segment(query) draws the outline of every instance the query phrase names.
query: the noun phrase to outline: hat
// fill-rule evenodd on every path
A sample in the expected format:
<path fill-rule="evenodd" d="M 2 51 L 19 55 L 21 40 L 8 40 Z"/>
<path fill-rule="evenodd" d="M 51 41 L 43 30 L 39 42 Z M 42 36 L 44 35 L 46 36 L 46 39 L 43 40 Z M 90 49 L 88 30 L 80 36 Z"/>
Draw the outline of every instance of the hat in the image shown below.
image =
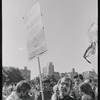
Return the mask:
<path fill-rule="evenodd" d="M 82 83 L 80 86 L 81 91 L 85 93 L 86 94 L 91 96 L 93 91 L 92 92 L 92 87 L 87 83 Z"/>

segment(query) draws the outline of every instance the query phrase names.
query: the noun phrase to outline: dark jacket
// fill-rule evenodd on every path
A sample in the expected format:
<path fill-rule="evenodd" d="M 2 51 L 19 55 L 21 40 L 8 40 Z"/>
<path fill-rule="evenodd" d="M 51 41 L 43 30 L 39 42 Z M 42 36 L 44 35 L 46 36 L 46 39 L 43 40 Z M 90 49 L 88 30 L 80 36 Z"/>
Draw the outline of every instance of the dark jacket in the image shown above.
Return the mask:
<path fill-rule="evenodd" d="M 60 98 L 57 100 L 77 100 L 75 99 L 68 95 L 68 96 L 63 97 L 65 98 Z"/>
<path fill-rule="evenodd" d="M 50 100 L 52 95 L 53 94 L 49 91 L 42 92 L 44 93 L 44 100 Z M 42 100 L 41 91 L 35 98 L 35 100 Z"/>

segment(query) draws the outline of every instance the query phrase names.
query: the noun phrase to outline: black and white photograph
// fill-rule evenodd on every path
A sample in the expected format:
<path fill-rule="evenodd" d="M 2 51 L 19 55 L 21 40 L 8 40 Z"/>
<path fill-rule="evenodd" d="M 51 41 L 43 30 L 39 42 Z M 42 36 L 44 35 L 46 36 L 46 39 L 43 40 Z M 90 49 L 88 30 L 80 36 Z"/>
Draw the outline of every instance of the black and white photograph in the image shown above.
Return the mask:
<path fill-rule="evenodd" d="M 98 100 L 98 0 L 2 0 L 2 100 Z"/>

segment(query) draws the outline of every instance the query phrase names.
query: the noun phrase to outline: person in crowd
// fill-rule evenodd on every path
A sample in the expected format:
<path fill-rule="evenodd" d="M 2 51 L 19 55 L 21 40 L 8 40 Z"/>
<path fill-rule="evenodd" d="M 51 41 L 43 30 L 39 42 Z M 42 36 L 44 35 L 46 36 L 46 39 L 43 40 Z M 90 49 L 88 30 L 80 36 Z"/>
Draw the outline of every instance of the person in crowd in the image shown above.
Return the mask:
<path fill-rule="evenodd" d="M 98 86 L 95 91 L 95 96 L 96 100 L 98 100 Z"/>
<path fill-rule="evenodd" d="M 52 95 L 50 88 L 50 80 L 47 78 L 46 77 L 43 81 L 43 88 L 44 100 L 50 100 Z M 35 95 L 35 100 L 42 100 L 42 98 L 41 91 L 36 94 Z"/>
<path fill-rule="evenodd" d="M 7 96 L 6 95 L 2 95 L 2 100 L 6 100 Z"/>
<path fill-rule="evenodd" d="M 10 85 L 7 87 L 6 88 L 5 94 L 3 94 L 3 98 L 1 99 L 6 100 L 7 97 L 12 93 L 13 89 L 14 88 Z"/>
<path fill-rule="evenodd" d="M 84 80 L 83 76 L 81 74 L 77 74 L 72 78 L 74 78 L 74 82 L 75 84 L 73 88 L 74 89 L 78 87 L 76 86 L 80 86 L 78 85 L 84 81 Z"/>
<path fill-rule="evenodd" d="M 57 100 L 77 100 L 73 98 L 70 94 L 70 92 L 72 88 L 72 81 L 69 77 L 65 76 L 61 78 L 60 79 L 58 83 L 59 97 Z"/>
<path fill-rule="evenodd" d="M 89 84 L 92 88 L 94 92 L 95 92 L 95 91 L 98 86 L 98 82 L 95 82 L 98 80 L 94 79 L 89 78 L 85 79 L 84 83 L 85 81 L 85 83 L 89 83 Z"/>
<path fill-rule="evenodd" d="M 32 88 L 28 95 L 34 99 L 35 97 L 34 90 Z"/>
<path fill-rule="evenodd" d="M 75 84 L 72 91 L 71 90 L 71 95 L 78 100 L 81 100 L 81 97 L 79 93 L 79 87 L 81 83 L 82 83 L 84 79 L 82 75 L 80 74 L 78 74 L 74 76 L 74 84 Z"/>
<path fill-rule="evenodd" d="M 54 92 L 51 98 L 51 100 L 57 100 L 59 97 L 59 91 L 57 83 L 53 88 L 53 92 Z"/>
<path fill-rule="evenodd" d="M 50 90 L 52 94 L 54 93 L 53 89 L 54 85 L 55 84 L 51 82 L 50 85 Z"/>
<path fill-rule="evenodd" d="M 27 95 L 31 88 L 29 83 L 27 81 L 23 80 L 18 83 L 17 84 L 15 90 L 16 91 L 14 91 L 8 96 L 6 100 L 22 100 L 23 97 Z"/>
<path fill-rule="evenodd" d="M 94 94 L 94 93 L 91 86 L 90 87 L 89 83 L 84 82 L 80 85 L 79 90 L 79 92 L 82 97 L 82 99 L 80 100 L 96 100 Z"/>
<path fill-rule="evenodd" d="M 8 96 L 12 93 L 13 89 L 13 87 L 12 86 L 8 86 L 6 93 L 7 97 Z"/>
<path fill-rule="evenodd" d="M 2 88 L 2 94 L 5 95 L 6 95 L 7 88 L 8 86 L 6 82 L 4 82 L 4 84 Z"/>
<path fill-rule="evenodd" d="M 13 90 L 15 90 L 16 84 L 17 83 L 12 83 Z"/>
<path fill-rule="evenodd" d="M 94 85 L 93 84 L 93 80 L 91 78 L 87 78 L 83 81 L 86 83 L 89 83 L 90 86 Z"/>
<path fill-rule="evenodd" d="M 96 100 L 98 100 L 98 79 L 97 78 L 93 78 L 94 83 L 92 87 L 92 89 L 95 94 Z"/>

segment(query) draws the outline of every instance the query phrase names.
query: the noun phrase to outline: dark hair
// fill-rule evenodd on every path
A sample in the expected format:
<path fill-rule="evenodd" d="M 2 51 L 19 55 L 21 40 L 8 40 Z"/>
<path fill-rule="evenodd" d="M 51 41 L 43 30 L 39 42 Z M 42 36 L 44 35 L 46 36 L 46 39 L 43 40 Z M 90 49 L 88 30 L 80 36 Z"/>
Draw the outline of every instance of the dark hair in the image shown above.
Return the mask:
<path fill-rule="evenodd" d="M 90 95 L 92 98 L 93 94 L 92 87 L 88 84 L 90 83 L 82 83 L 80 86 L 81 91 L 88 95 Z"/>
<path fill-rule="evenodd" d="M 92 81 L 91 77 L 89 80 L 90 84 Z"/>
<path fill-rule="evenodd" d="M 30 90 L 31 88 L 30 84 L 26 81 L 24 79 L 22 82 L 21 80 L 18 84 L 17 82 L 16 89 L 16 90 L 19 94 L 21 91 L 25 92 L 26 90 Z"/>
<path fill-rule="evenodd" d="M 75 75 L 73 78 L 75 79 L 79 77 L 82 81 L 84 79 L 82 75 L 80 74 Z"/>
<path fill-rule="evenodd" d="M 50 83 L 50 79 L 46 78 L 41 82 L 46 83 Z"/>

